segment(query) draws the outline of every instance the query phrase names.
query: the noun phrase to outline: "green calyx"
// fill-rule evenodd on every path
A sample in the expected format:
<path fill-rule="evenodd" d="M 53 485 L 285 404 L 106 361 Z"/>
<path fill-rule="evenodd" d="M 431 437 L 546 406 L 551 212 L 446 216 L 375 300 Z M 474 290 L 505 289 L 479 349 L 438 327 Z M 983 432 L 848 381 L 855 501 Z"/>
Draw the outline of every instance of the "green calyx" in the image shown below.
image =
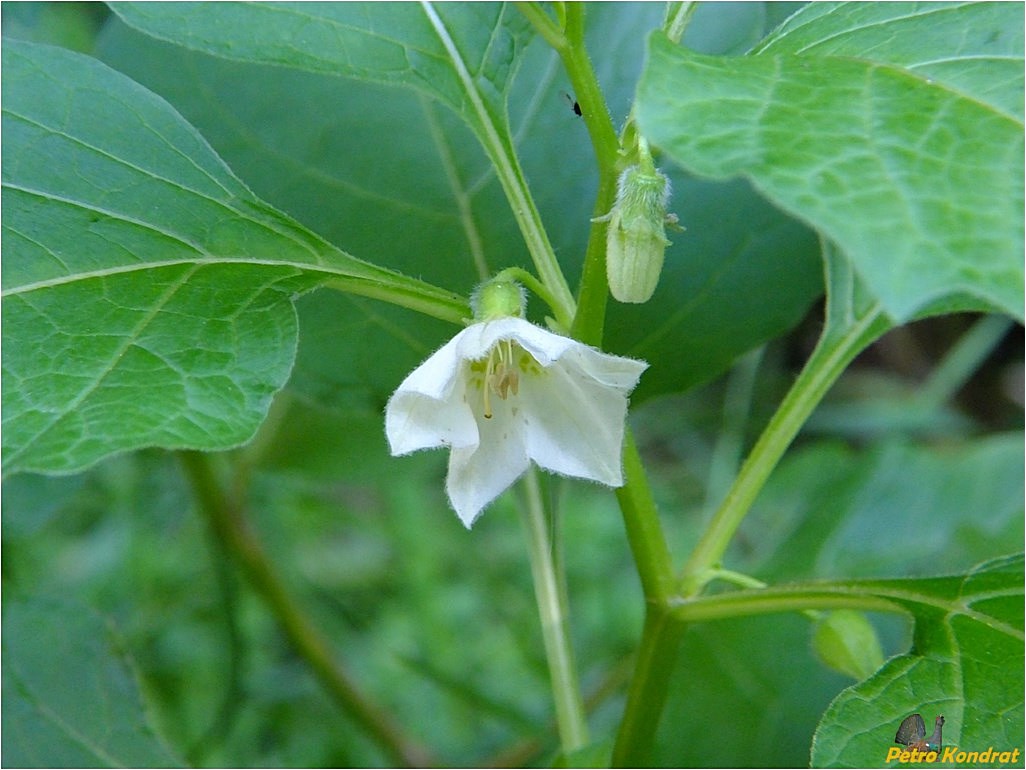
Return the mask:
<path fill-rule="evenodd" d="M 471 305 L 474 312 L 474 321 L 481 322 L 511 316 L 522 317 L 526 306 L 526 297 L 524 289 L 519 283 L 505 278 L 496 277 L 480 285 L 475 291 L 471 298 Z"/>
<path fill-rule="evenodd" d="M 665 235 L 667 216 L 666 208 L 670 192 L 669 179 L 652 166 L 650 158 L 647 164 L 632 166 L 624 171 L 619 180 L 617 200 L 610 214 L 607 235 L 607 277 L 611 293 L 618 301 L 628 303 L 642 303 L 648 301 L 654 292 L 661 272 L 665 250 L 669 243 Z"/>

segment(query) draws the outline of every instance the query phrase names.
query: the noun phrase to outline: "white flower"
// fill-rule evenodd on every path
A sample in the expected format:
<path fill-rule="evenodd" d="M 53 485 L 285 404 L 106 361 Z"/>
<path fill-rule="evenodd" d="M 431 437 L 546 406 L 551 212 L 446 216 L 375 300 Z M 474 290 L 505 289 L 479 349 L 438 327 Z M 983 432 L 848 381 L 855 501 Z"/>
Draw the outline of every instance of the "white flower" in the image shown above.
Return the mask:
<path fill-rule="evenodd" d="M 453 508 L 468 529 L 485 507 L 527 470 L 531 461 L 554 473 L 597 481 L 616 488 L 623 485 L 621 454 L 628 395 L 647 366 L 645 362 L 614 356 L 534 325 L 521 318 L 511 316 L 473 324 L 462 331 L 418 367 L 400 385 L 386 407 L 386 433 L 393 456 L 445 445 L 451 449 L 446 489 Z"/>

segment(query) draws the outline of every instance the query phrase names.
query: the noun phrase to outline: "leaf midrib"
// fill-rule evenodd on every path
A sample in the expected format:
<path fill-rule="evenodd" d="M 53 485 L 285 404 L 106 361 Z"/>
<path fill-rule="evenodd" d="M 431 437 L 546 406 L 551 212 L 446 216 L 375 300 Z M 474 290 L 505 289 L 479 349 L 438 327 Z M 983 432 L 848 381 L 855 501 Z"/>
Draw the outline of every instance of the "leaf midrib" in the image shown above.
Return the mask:
<path fill-rule="evenodd" d="M 74 413 L 83 402 L 98 389 L 106 377 L 113 371 L 128 349 L 137 343 L 146 328 L 176 294 L 199 269 L 199 265 L 192 265 L 192 269 L 183 272 L 146 311 L 134 326 L 123 337 L 120 343 L 111 353 L 106 364 L 99 368 L 91 382 L 83 386 L 78 394 L 59 411 L 49 412 L 50 419 L 8 456 L 7 462 L 14 463 L 24 452 L 29 450 L 58 423 L 69 414 Z"/>
<path fill-rule="evenodd" d="M 5 109 L 4 113 L 52 134 L 61 136 L 80 147 L 93 151 L 108 159 L 141 175 L 147 179 L 157 180 L 183 192 L 207 201 L 224 210 L 227 214 L 244 219 L 271 233 L 285 238 L 301 248 L 309 251 L 315 260 L 320 261 L 320 256 L 308 243 L 298 239 L 292 234 L 275 227 L 264 221 L 253 218 L 230 204 L 245 199 L 238 194 L 247 190 L 236 178 L 231 179 L 239 184 L 239 191 L 232 191 L 190 159 L 190 163 L 231 197 L 227 202 L 143 168 L 69 134 L 24 116 Z M 46 192 L 4 182 L 3 186 L 74 205 L 142 226 L 195 248 L 196 247 L 178 236 L 162 230 L 151 223 L 145 223 L 96 207 L 83 201 L 64 198 Z M 168 144 L 169 149 L 181 154 L 173 145 Z"/>
<path fill-rule="evenodd" d="M 177 266 L 194 265 L 198 266 L 235 264 L 251 266 L 264 266 L 278 268 L 290 268 L 309 273 L 322 274 L 326 276 L 353 278 L 384 283 L 382 277 L 369 272 L 365 274 L 331 265 L 313 264 L 288 260 L 275 260 L 238 257 L 217 257 L 209 256 L 196 259 L 179 259 L 149 262 L 135 265 L 125 265 L 74 274 L 23 285 L 15 288 L 0 291 L 0 298 L 22 295 L 32 292 L 83 281 Z"/>

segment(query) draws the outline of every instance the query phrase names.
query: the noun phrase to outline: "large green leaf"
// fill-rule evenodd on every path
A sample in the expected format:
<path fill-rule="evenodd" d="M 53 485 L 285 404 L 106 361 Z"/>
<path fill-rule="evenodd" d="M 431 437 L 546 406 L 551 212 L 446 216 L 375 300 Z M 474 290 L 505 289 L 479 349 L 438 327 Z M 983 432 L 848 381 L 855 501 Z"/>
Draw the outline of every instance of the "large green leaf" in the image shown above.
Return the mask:
<path fill-rule="evenodd" d="M 1021 319 L 1023 287 L 1023 128 L 1016 67 L 1021 79 L 1023 8 L 1015 4 L 971 4 L 949 8 L 875 4 L 813 4 L 795 16 L 753 54 L 745 57 L 707 57 L 673 45 L 659 32 L 650 39 L 649 60 L 638 90 L 638 118 L 647 136 L 689 171 L 719 179 L 743 175 L 773 201 L 831 237 L 850 258 L 861 278 L 895 321 L 901 322 L 940 302 L 976 309 L 998 308 Z"/>
<path fill-rule="evenodd" d="M 882 765 L 899 724 L 908 714 L 920 712 L 931 726 L 936 715 L 945 716 L 944 744 L 968 751 L 1020 749 L 1024 728 L 1023 687 L 1023 559 L 1021 555 L 986 562 L 964 576 L 925 579 L 861 582 L 851 586 L 904 605 L 917 618 L 913 650 L 888 662 L 875 676 L 842 692 L 825 713 L 813 743 L 812 765 L 816 767 L 868 767 Z M 1001 765 L 1021 765 L 1021 758 Z"/>
<path fill-rule="evenodd" d="M 258 4 L 169 2 L 165 3 L 115 3 L 112 7 L 127 23 L 153 36 L 197 50 L 238 61 L 279 65 L 306 71 L 339 75 L 386 84 L 411 86 L 445 102 L 479 131 L 491 130 L 491 122 L 505 122 L 505 91 L 518 63 L 518 55 L 531 36 L 530 24 L 507 3 L 456 4 L 355 2 L 351 3 L 262 3 Z"/>
<path fill-rule="evenodd" d="M 1023 10 L 1013 5 L 989 2 L 882 3 L 822 3 L 809 3 L 788 19 L 753 50 L 760 55 L 844 56 L 894 65 L 956 89 L 1021 121 L 1023 117 L 1024 73 L 1021 63 L 1024 43 Z"/>
<path fill-rule="evenodd" d="M 185 765 L 152 730 L 130 665 L 113 634 L 101 617 L 76 603 L 66 601 L 5 599 L 3 619 L 4 636 L 3 699 L 3 763 L 7 766 L 30 767 L 164 767 Z"/>
<path fill-rule="evenodd" d="M 356 77 L 334 79 L 285 67 L 236 63 L 155 42 L 114 23 L 101 40 L 100 53 L 105 60 L 168 99 L 194 124 L 256 193 L 353 254 L 467 293 L 485 272 L 528 263 L 522 239 L 486 157 L 465 125 L 447 109 L 409 89 L 386 88 Z M 653 301 L 643 307 L 610 305 L 606 345 L 612 351 L 646 358 L 652 364 L 634 399 L 684 389 L 718 374 L 740 353 L 784 331 L 799 320 L 821 290 L 818 244 L 809 230 L 765 202 L 745 183 L 699 181 L 671 168 L 675 192 L 673 209 L 689 229 L 673 236 L 662 280 Z M 588 233 L 595 188 L 592 153 L 582 121 L 569 110 L 560 92 L 565 87 L 555 55 L 537 40 L 523 52 L 524 61 L 508 93 L 510 119 L 522 165 L 556 251 L 573 284 Z M 644 53 L 643 35 L 662 21 L 657 5 L 599 4 L 588 9 L 588 35 L 599 77 L 614 115 L 627 114 Z M 381 358 L 413 366 L 419 361 L 407 342 L 414 339 L 428 350 L 440 344 L 444 335 L 420 323 L 405 323 L 400 340 L 382 325 L 364 319 L 380 356 L 370 360 L 357 355 L 363 341 L 323 334 L 324 349 L 304 336 L 297 373 L 303 373 L 305 349 L 326 373 L 330 359 L 347 362 L 335 368 L 343 387 L 353 378 L 381 383 L 375 398 L 382 402 L 399 379 L 384 382 Z M 688 38 L 710 50 L 722 50 L 724 29 L 742 30 L 749 41 L 762 37 L 762 6 L 704 6 L 696 16 Z M 315 294 L 303 302 L 321 318 L 341 306 L 335 298 Z M 528 310 L 540 322 L 544 309 L 535 301 Z M 349 310 L 340 317 L 347 326 L 355 320 Z M 405 5 L 406 13 L 421 14 L 417 6 Z"/>
<path fill-rule="evenodd" d="M 453 321 L 465 314 L 465 305 L 452 295 L 359 261 L 334 248 L 259 200 L 232 174 L 197 133 L 166 102 L 93 59 L 46 46 L 10 42 L 4 45 L 3 120 L 5 151 L 3 160 L 4 470 L 72 471 L 112 452 L 149 445 L 211 449 L 237 445 L 250 437 L 291 369 L 296 343 L 295 295 L 327 279 L 344 280 L 349 288 L 365 293 L 406 292 L 439 308 L 449 306 Z"/>
<path fill-rule="evenodd" d="M 430 218 L 427 231 L 406 227 L 407 237 L 417 236 L 421 244 L 450 221 L 458 224 L 474 258 L 475 284 L 488 273 L 477 222 L 473 221 L 474 185 L 494 179 L 490 165 L 474 174 L 463 173 L 468 138 L 458 124 L 461 120 L 476 136 L 485 155 L 505 171 L 500 175 L 505 192 L 524 211 L 528 206 L 511 180 L 520 176 L 506 102 L 510 85 L 533 33 L 528 21 L 509 4 L 355 3 L 300 3 L 228 4 L 216 3 L 115 4 L 114 9 L 126 23 L 151 36 L 211 55 L 256 66 L 263 71 L 257 81 L 252 67 L 225 67 L 200 61 L 202 79 L 221 70 L 262 86 L 255 105 L 236 102 L 247 113 L 272 107 L 279 117 L 271 126 L 295 134 L 296 115 L 308 111 L 319 143 L 342 143 L 345 160 L 330 159 L 329 166 L 368 165 L 379 175 L 386 166 L 384 198 L 364 198 L 362 207 L 395 208 L 395 197 L 409 201 L 414 219 Z M 337 84 L 297 76 L 310 73 L 346 78 L 358 84 L 354 90 L 318 99 L 310 91 L 338 91 Z M 371 84 L 409 87 L 413 98 L 396 98 L 394 93 L 366 87 Z M 356 193 L 366 177 L 345 178 L 347 192 Z M 299 113 L 280 110 L 281 99 L 297 103 Z M 292 146 L 312 135 L 309 130 L 283 141 Z M 300 148 L 303 165 L 310 162 L 310 144 Z M 483 156 L 472 146 L 470 163 L 479 165 Z M 450 107 L 459 120 L 437 108 L 435 101 Z M 434 202 L 451 198 L 455 205 L 447 209 Z M 429 173 L 435 177 L 435 185 L 422 185 Z M 382 229 L 373 228 L 375 241 L 381 239 Z M 524 240 L 514 234 L 514 242 L 522 249 Z M 348 248 L 357 246 L 346 232 Z M 448 253 L 433 256 L 444 261 Z"/>
<path fill-rule="evenodd" d="M 447 108 L 415 91 L 349 78 L 330 77 L 285 67 L 233 62 L 156 41 L 115 20 L 105 29 L 98 52 L 102 59 L 173 103 L 257 195 L 285 211 L 328 240 L 369 261 L 399 269 L 468 294 L 479 280 L 478 257 L 485 271 L 495 271 L 515 258 L 523 264 L 523 245 L 485 155 L 466 126 Z M 475 256 L 465 228 L 469 225 L 490 248 Z"/>

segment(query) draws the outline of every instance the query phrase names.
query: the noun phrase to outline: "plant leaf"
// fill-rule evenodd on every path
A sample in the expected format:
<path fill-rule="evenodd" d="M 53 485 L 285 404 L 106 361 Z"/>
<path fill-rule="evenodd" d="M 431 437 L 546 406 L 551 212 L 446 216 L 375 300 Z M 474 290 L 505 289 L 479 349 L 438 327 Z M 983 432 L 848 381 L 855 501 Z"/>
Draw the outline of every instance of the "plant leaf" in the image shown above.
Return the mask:
<path fill-rule="evenodd" d="M 357 79 L 317 75 L 289 68 L 238 63 L 160 43 L 116 22 L 105 31 L 99 55 L 173 103 L 259 195 L 354 254 L 446 287 L 469 292 L 484 273 L 513 265 L 528 266 L 522 240 L 494 174 L 470 132 L 449 110 L 409 89 L 388 88 Z M 816 234 L 769 204 L 742 181 L 720 183 L 694 179 L 670 167 L 675 192 L 673 208 L 688 229 L 672 236 L 660 285 L 650 303 L 635 308 L 609 303 L 605 346 L 612 352 L 648 359 L 652 365 L 632 397 L 633 404 L 657 394 L 684 390 L 725 370 L 738 355 L 793 326 L 822 291 L 822 271 Z M 523 168 L 564 271 L 573 284 L 585 248 L 595 190 L 585 126 L 564 101 L 557 57 L 539 41 L 527 49 L 508 96 L 511 123 Z M 644 33 L 662 22 L 659 6 L 613 4 L 588 7 L 588 35 L 599 77 L 614 114 L 627 114 L 644 53 Z M 339 336 L 309 358 L 327 364 L 330 356 L 353 362 L 336 370 L 346 379 L 379 380 L 385 387 L 376 395 L 381 404 L 402 377 L 384 381 L 380 359 L 409 370 L 428 353 L 409 354 L 407 345 L 370 329 L 378 355 L 370 372 L 352 346 L 369 344 Z M 762 27 L 751 29 L 754 6 L 703 6 L 688 37 L 709 46 L 720 30 L 743 28 L 752 41 L 763 37 Z M 402 335 L 419 340 L 429 353 L 444 337 L 426 333 L 423 325 L 405 324 Z M 337 299 L 320 294 L 305 298 L 300 310 L 324 305 L 339 306 Z M 531 302 L 532 320 L 544 321 L 540 302 Z M 304 332 L 297 372 L 303 368 L 303 348 L 312 349 Z"/>
<path fill-rule="evenodd" d="M 937 302 L 957 300 L 961 308 L 1001 310 L 1022 319 L 1023 269 L 1023 124 L 1010 103 L 1009 66 L 985 66 L 992 59 L 1004 60 L 1014 48 L 1013 64 L 1022 70 L 1021 38 L 1014 33 L 1009 43 L 1004 30 L 1022 28 L 1022 8 L 986 9 L 975 3 L 952 10 L 953 16 L 929 12 L 901 14 L 878 3 L 860 12 L 847 5 L 813 6 L 808 30 L 796 18 L 752 56 L 734 58 L 703 56 L 672 45 L 660 32 L 649 38 L 649 60 L 638 89 L 638 118 L 646 135 L 689 171 L 719 179 L 745 175 L 768 198 L 828 235 L 846 254 L 864 282 L 895 322 L 905 321 Z M 943 34 L 919 58 L 905 53 L 915 40 L 928 39 L 939 22 Z M 874 36 L 904 36 L 877 58 Z M 964 43 L 947 46 L 953 25 L 967 31 Z M 808 31 L 806 39 L 795 37 L 792 51 L 786 30 Z M 943 54 L 947 58 L 935 71 L 926 64 Z M 837 56 L 825 38 L 837 39 Z M 870 18 L 878 16 L 870 36 Z"/>
<path fill-rule="evenodd" d="M 329 279 L 371 296 L 408 295 L 413 303 L 424 302 L 455 321 L 466 315 L 466 304 L 451 294 L 359 261 L 331 246 L 253 196 L 188 124 L 164 101 L 95 60 L 55 48 L 11 41 L 4 46 L 3 291 L 5 312 L 3 370 L 7 383 L 3 408 L 5 471 L 74 471 L 112 452 L 152 445 L 176 448 L 224 449 L 249 439 L 291 369 L 296 343 L 295 295 Z"/>
<path fill-rule="evenodd" d="M 1020 746 L 1024 728 L 1022 651 L 1023 647 L 1023 556 L 1016 555 L 985 562 L 964 576 L 955 577 L 856 582 L 850 588 L 885 597 L 906 607 L 916 618 L 913 652 L 893 658 L 873 677 L 840 693 L 825 713 L 812 744 L 812 767 L 864 767 L 881 765 L 900 722 L 911 713 L 921 712 L 929 726 L 937 715 L 945 716 L 944 743 L 966 751 L 1009 750 Z"/>
<path fill-rule="evenodd" d="M 7 599 L 4 603 L 3 674 L 3 762 L 5 766 L 40 767 L 182 767 L 186 764 L 157 737 L 149 723 L 133 672 L 108 627 L 100 617 L 80 605 L 68 601 Z"/>
<path fill-rule="evenodd" d="M 505 122 L 504 96 L 521 51 L 533 35 L 529 23 L 507 3 L 454 4 L 354 3 L 265 3 L 171 2 L 167 3 L 114 3 L 111 8 L 128 24 L 152 36 L 210 54 L 248 63 L 271 64 L 387 84 L 411 86 L 448 104 L 477 130 L 483 130 L 482 107 L 495 122 Z"/>
<path fill-rule="evenodd" d="M 922 3 L 913 7 L 905 3 L 840 3 L 825 2 L 805 5 L 763 40 L 752 52 L 761 55 L 789 55 L 854 57 L 897 66 L 964 93 L 1021 121 L 1024 110 L 1024 74 L 1022 63 L 1024 41 L 1023 8 L 1000 3 L 944 2 Z"/>
<path fill-rule="evenodd" d="M 171 6 L 170 17 L 158 14 L 155 24 L 148 10 L 133 15 L 131 5 L 126 20 L 169 40 L 219 55 L 228 55 L 257 64 L 286 64 L 291 67 L 379 82 L 411 86 L 450 106 L 477 136 L 508 199 L 540 279 L 556 299 L 551 308 L 563 325 L 570 324 L 571 292 L 558 266 L 520 169 L 506 107 L 507 90 L 520 59 L 520 53 L 532 36 L 530 23 L 506 4 L 433 4 L 425 0 L 418 4 L 388 5 L 384 11 L 367 4 L 261 5 L 259 13 L 247 7 L 230 8 L 217 4 Z M 275 18 L 266 18 L 266 12 L 280 14 Z M 221 16 L 228 10 L 229 24 Z M 180 34 L 182 29 L 199 32 Z"/>

